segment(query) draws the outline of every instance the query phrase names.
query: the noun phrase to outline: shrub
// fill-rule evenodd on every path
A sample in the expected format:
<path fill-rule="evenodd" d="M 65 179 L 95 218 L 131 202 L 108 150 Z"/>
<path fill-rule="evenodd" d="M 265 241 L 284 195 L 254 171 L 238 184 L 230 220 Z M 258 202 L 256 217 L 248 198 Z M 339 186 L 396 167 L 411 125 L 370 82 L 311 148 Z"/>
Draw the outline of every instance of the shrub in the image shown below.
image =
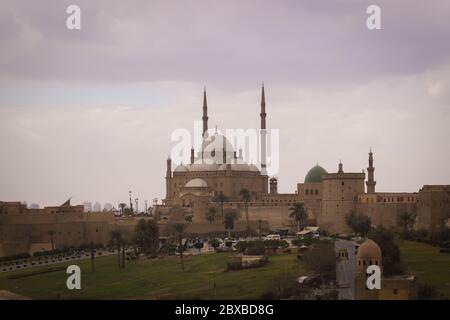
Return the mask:
<path fill-rule="evenodd" d="M 241 253 L 249 255 L 263 255 L 265 252 L 265 245 L 263 241 L 239 241 L 236 245 L 236 249 Z"/>
<path fill-rule="evenodd" d="M 292 244 L 298 247 L 300 247 L 304 245 L 307 246 L 309 246 L 316 242 L 316 239 L 315 239 L 311 237 L 307 237 L 303 239 L 294 239 L 292 242 Z"/>
<path fill-rule="evenodd" d="M 219 241 L 217 239 L 213 239 L 209 241 L 209 243 L 216 251 L 217 249 L 220 245 Z"/>
<path fill-rule="evenodd" d="M 272 239 L 274 240 L 265 240 L 264 243 L 265 247 L 269 249 L 271 249 L 275 252 L 277 248 L 286 248 L 290 245 L 284 240 L 278 240 Z"/>
<path fill-rule="evenodd" d="M 171 244 L 165 243 L 159 249 L 158 253 L 165 255 L 175 255 L 176 250 L 177 246 Z"/>

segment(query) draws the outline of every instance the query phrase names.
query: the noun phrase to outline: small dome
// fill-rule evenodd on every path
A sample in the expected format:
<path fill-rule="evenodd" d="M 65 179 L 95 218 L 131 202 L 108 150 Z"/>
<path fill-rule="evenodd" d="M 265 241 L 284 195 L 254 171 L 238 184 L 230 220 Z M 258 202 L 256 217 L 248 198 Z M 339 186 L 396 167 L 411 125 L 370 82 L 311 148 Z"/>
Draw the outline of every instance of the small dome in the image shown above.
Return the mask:
<path fill-rule="evenodd" d="M 328 173 L 325 169 L 318 165 L 317 165 L 312 168 L 309 171 L 305 177 L 304 183 L 318 183 L 322 182 L 322 176 Z"/>
<path fill-rule="evenodd" d="M 191 180 L 186 183 L 185 188 L 203 188 L 208 187 L 208 185 L 205 180 L 198 178 L 196 178 Z"/>
<path fill-rule="evenodd" d="M 380 247 L 373 240 L 369 239 L 368 239 L 362 243 L 358 249 L 357 255 L 357 259 L 361 259 L 368 260 L 366 259 L 382 261 L 381 260 L 382 254 Z"/>
<path fill-rule="evenodd" d="M 184 165 L 178 165 L 174 170 L 174 172 L 187 172 L 188 170 L 188 168 Z"/>

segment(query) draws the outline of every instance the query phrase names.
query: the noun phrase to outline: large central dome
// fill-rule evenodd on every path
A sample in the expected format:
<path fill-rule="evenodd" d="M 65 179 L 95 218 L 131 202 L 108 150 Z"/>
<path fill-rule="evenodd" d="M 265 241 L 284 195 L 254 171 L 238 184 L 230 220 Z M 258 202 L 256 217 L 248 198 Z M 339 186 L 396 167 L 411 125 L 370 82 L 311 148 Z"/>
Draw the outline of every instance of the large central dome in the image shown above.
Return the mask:
<path fill-rule="evenodd" d="M 321 183 L 322 181 L 322 176 L 328 173 L 325 169 L 317 164 L 317 165 L 310 169 L 306 176 L 305 175 L 305 179 L 304 183 Z"/>
<path fill-rule="evenodd" d="M 206 159 L 212 159 L 216 163 L 224 163 L 224 159 L 226 163 L 231 163 L 231 161 L 234 157 L 234 150 L 232 145 L 226 137 L 216 132 L 213 136 L 207 137 L 203 140 L 200 153 L 199 158 Z M 225 152 L 225 158 L 223 157 Z"/>

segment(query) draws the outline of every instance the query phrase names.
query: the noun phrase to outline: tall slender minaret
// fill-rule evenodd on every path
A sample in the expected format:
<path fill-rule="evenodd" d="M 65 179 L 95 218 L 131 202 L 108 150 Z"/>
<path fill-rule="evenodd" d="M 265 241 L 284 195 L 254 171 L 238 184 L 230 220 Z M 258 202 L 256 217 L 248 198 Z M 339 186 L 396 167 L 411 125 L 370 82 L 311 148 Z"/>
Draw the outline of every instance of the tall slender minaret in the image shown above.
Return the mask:
<path fill-rule="evenodd" d="M 370 147 L 369 158 L 369 165 L 367 169 L 368 175 L 368 180 L 366 181 L 367 191 L 368 194 L 372 194 L 375 193 L 375 189 L 376 181 L 374 181 L 374 172 L 375 168 L 373 166 L 373 154 Z"/>
<path fill-rule="evenodd" d="M 266 111 L 265 106 L 266 108 L 265 100 L 264 83 L 262 83 L 261 107 L 261 111 L 260 115 L 261 121 L 261 128 L 260 132 L 261 136 L 261 175 L 267 175 L 266 166 L 266 133 L 267 135 L 266 126 Z"/>
<path fill-rule="evenodd" d="M 203 124 L 203 135 L 204 137 L 208 129 L 208 123 L 207 106 L 206 90 L 206 86 L 204 89 L 203 102 L 203 118 L 202 116 Z"/>
<path fill-rule="evenodd" d="M 338 169 L 339 167 L 338 172 L 339 173 L 341 173 L 339 174 L 343 173 L 343 165 L 341 160 L 340 159 L 339 164 Z"/>
<path fill-rule="evenodd" d="M 167 159 L 166 182 L 166 199 L 171 199 L 171 184 L 172 176 L 171 163 L 171 159 L 169 156 Z"/>

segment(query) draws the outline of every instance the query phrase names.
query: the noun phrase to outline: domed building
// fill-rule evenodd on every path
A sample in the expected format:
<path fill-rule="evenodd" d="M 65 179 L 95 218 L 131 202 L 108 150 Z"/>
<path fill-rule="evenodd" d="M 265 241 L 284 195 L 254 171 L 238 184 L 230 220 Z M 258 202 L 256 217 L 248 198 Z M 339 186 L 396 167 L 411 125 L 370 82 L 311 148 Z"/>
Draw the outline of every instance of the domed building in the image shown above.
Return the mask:
<path fill-rule="evenodd" d="M 416 278 L 411 275 L 401 275 L 389 277 L 384 277 L 383 274 L 382 251 L 378 244 L 374 241 L 370 239 L 366 239 L 359 247 L 357 251 L 356 260 L 355 289 L 355 300 L 411 300 L 417 298 L 417 291 Z M 369 276 L 366 274 L 368 266 L 378 266 L 380 269 L 380 288 L 369 289 L 367 286 L 367 280 Z"/>
<path fill-rule="evenodd" d="M 382 253 L 380 248 L 377 243 L 370 239 L 368 239 L 362 243 L 358 249 L 357 254 L 357 268 L 358 272 L 365 272 L 366 267 L 370 265 L 378 265 L 382 270 Z"/>
<path fill-rule="evenodd" d="M 328 173 L 325 169 L 317 164 L 317 165 L 310 169 L 305 177 L 304 183 L 306 184 L 313 183 L 321 183 L 322 181 L 322 177 Z"/>
<path fill-rule="evenodd" d="M 269 179 L 266 169 L 266 155 L 264 146 L 266 145 L 266 118 L 264 86 L 262 87 L 260 117 L 261 124 L 259 140 L 262 147 L 259 156 L 259 164 L 247 163 L 242 155 L 242 150 L 237 150 L 226 136 L 217 131 L 208 131 L 208 108 L 205 90 L 203 94 L 203 128 L 202 142 L 197 151 L 191 146 L 189 163 L 180 163 L 172 168 L 172 160 L 167 158 L 166 185 L 166 194 L 162 204 L 158 209 L 159 213 L 168 212 L 171 206 L 182 207 L 184 212 L 194 214 L 195 220 L 205 217 L 206 207 L 217 206 L 218 196 L 225 196 L 227 208 L 242 210 L 243 202 L 240 196 L 240 191 L 245 188 L 250 192 L 250 200 L 246 205 L 249 220 L 257 221 L 262 220 L 268 222 L 272 230 L 291 228 L 296 228 L 290 216 L 290 209 L 294 203 L 302 203 L 308 215 L 305 225 L 318 227 L 329 234 L 347 234 L 352 232 L 345 219 L 350 212 L 368 215 L 374 226 L 382 225 L 389 228 L 398 227 L 398 214 L 404 212 L 417 213 L 418 226 L 431 228 L 444 218 L 449 209 L 450 205 L 438 206 L 433 204 L 440 203 L 450 204 L 450 186 L 426 186 L 418 192 L 377 192 L 375 188 L 376 184 L 373 154 L 370 148 L 367 170 L 344 172 L 343 164 L 339 163 L 337 170 L 330 172 L 317 163 L 307 172 L 293 193 L 278 193 L 278 179 L 270 176 L 270 192 Z M 289 175 L 302 175 L 294 168 Z"/>
<path fill-rule="evenodd" d="M 238 154 L 228 139 L 216 130 L 214 134 L 208 135 L 208 121 L 206 91 L 204 91 L 203 100 L 203 140 L 200 148 L 197 152 L 191 147 L 190 163 L 177 165 L 172 171 L 171 158 L 167 159 L 166 186 L 166 196 L 164 202 L 166 206 L 179 205 L 193 212 L 204 210 L 196 206 L 196 198 L 207 198 L 212 202 L 217 196 L 222 195 L 230 202 L 239 202 L 239 192 L 245 188 L 250 192 L 252 201 L 261 201 L 268 192 L 268 177 L 265 171 L 265 155 L 261 154 L 261 165 L 264 170 L 260 170 L 257 166 L 244 162 L 241 149 Z M 265 129 L 265 101 L 264 90 L 262 94 L 261 109 L 262 128 Z"/>
<path fill-rule="evenodd" d="M 315 221 L 316 223 L 321 209 L 322 189 L 322 179 L 324 175 L 329 174 L 326 170 L 318 164 L 309 170 L 304 179 L 304 183 L 298 183 L 297 187 L 299 198 L 304 204 L 307 210 L 308 217 L 311 221 Z"/>

